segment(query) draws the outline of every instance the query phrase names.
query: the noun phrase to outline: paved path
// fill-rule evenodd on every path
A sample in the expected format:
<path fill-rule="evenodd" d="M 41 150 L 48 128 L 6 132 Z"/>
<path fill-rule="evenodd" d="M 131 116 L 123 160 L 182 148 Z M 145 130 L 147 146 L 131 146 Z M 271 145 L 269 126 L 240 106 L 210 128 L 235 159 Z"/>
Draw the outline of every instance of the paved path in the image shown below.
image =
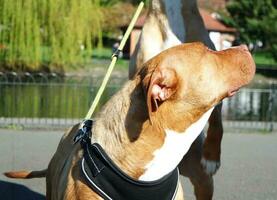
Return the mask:
<path fill-rule="evenodd" d="M 215 195 L 214 199 L 219 200 L 277 200 L 277 133 L 268 135 L 254 134 L 225 134 L 223 142 L 222 155 L 222 165 L 219 171 L 215 177 Z M 9 200 L 36 200 L 45 199 L 45 179 L 19 180 L 13 180 L 5 178 L 1 173 L 5 171 L 19 169 L 41 169 L 45 167 L 56 148 L 63 131 L 33 131 L 27 130 L 21 131 L 0 129 L 0 158 L 1 162 L 0 167 L 0 199 Z M 186 179 L 182 178 L 186 199 L 194 199 L 193 193 L 191 185 Z"/>

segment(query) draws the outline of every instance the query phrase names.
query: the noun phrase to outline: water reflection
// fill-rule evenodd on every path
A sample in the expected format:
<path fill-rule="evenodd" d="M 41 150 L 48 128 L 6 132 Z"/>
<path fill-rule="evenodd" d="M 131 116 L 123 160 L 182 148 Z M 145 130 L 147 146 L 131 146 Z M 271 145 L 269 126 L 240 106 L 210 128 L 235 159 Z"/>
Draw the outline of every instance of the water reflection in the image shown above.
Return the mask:
<path fill-rule="evenodd" d="M 15 82 L 8 81 L 0 82 L 0 117 L 37 118 L 83 118 L 86 114 L 90 106 L 100 84 L 101 79 L 94 80 L 93 78 L 85 80 L 85 78 L 75 77 L 73 78 L 60 80 L 37 82 L 31 82 L 27 81 Z M 123 80 L 114 79 L 107 87 L 101 99 L 98 109 L 121 87 Z"/>
<path fill-rule="evenodd" d="M 96 93 L 101 78 L 96 81 L 93 79 L 85 79 L 81 77 L 74 79 L 65 79 L 57 81 L 57 79 L 38 82 L 23 81 L 17 82 L 19 81 L 12 82 L 8 81 L 0 82 L 0 117 L 36 118 L 83 118 L 86 114 Z M 238 94 L 231 98 L 224 100 L 223 109 L 223 118 L 227 120 L 266 121 L 277 121 L 277 103 L 275 99 L 277 93 L 276 84 L 274 87 L 267 85 L 255 85 L 255 89 L 251 88 L 242 89 Z M 121 78 L 114 78 L 108 86 L 101 100 L 99 108 L 119 89 L 125 80 Z"/>

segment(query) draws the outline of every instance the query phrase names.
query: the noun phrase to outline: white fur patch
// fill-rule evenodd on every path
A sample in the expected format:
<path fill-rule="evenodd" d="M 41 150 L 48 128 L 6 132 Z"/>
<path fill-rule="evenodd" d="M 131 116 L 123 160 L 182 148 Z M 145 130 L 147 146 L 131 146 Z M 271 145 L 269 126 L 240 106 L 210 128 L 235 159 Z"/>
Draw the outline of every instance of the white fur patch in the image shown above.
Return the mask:
<path fill-rule="evenodd" d="M 142 62 L 146 62 L 147 61 L 158 54 L 162 51 L 161 45 L 162 45 L 160 41 L 163 39 L 155 37 L 154 38 L 151 34 L 150 36 L 151 33 L 147 34 L 142 36 L 142 41 L 141 43 L 145 44 L 143 48 L 143 52 L 144 52 L 143 56 L 144 61 Z M 151 29 L 150 27 L 148 31 L 151 31 Z"/>
<path fill-rule="evenodd" d="M 162 49 L 163 50 L 165 50 L 174 46 L 181 44 L 181 42 L 177 37 L 168 26 L 166 29 L 166 39 L 163 44 Z"/>
<path fill-rule="evenodd" d="M 201 161 L 201 165 L 202 165 L 204 170 L 207 175 L 214 175 L 219 168 L 220 167 L 220 163 L 219 161 L 207 160 L 203 157 L 202 157 Z"/>
<path fill-rule="evenodd" d="M 183 157 L 189 149 L 191 145 L 201 132 L 204 128 L 205 125 L 208 120 L 213 108 L 212 108 L 205 113 L 198 121 L 194 123 L 182 133 L 179 133 L 172 130 L 165 130 L 166 134 L 165 140 L 163 146 L 159 149 L 154 152 L 154 158 L 146 165 L 146 169 L 144 174 L 139 177 L 139 180 L 148 181 L 152 181 L 161 178 L 170 172 L 175 168 L 176 168 L 179 163 Z"/>

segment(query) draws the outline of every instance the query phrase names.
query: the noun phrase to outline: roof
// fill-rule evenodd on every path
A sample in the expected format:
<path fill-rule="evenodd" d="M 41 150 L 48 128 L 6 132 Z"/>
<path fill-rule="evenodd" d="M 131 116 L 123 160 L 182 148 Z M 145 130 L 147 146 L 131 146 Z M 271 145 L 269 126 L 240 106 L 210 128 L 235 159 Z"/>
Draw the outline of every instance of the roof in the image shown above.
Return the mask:
<path fill-rule="evenodd" d="M 209 13 L 205 10 L 204 9 L 200 9 L 200 15 L 202 16 L 206 29 L 210 31 L 225 32 L 236 32 L 236 29 L 231 27 L 228 27 L 224 24 L 218 20 L 212 17 L 210 13 Z"/>
<path fill-rule="evenodd" d="M 212 17 L 210 13 L 207 11 L 203 9 L 200 9 L 200 15 L 202 16 L 205 26 L 208 31 L 225 32 L 236 32 L 236 29 L 231 27 L 228 27 L 218 20 Z M 136 28 L 142 28 L 146 18 L 147 14 L 144 14 L 140 17 L 139 17 L 135 25 Z"/>

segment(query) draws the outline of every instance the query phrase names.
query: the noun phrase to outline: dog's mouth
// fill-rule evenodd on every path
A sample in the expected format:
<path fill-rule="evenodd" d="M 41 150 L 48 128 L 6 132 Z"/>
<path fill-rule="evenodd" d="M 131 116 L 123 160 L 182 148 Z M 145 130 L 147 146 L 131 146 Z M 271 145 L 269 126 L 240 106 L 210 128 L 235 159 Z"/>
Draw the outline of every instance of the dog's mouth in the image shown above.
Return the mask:
<path fill-rule="evenodd" d="M 232 97 L 233 96 L 238 92 L 240 88 L 234 88 L 236 89 L 229 90 L 228 93 L 228 97 Z"/>

